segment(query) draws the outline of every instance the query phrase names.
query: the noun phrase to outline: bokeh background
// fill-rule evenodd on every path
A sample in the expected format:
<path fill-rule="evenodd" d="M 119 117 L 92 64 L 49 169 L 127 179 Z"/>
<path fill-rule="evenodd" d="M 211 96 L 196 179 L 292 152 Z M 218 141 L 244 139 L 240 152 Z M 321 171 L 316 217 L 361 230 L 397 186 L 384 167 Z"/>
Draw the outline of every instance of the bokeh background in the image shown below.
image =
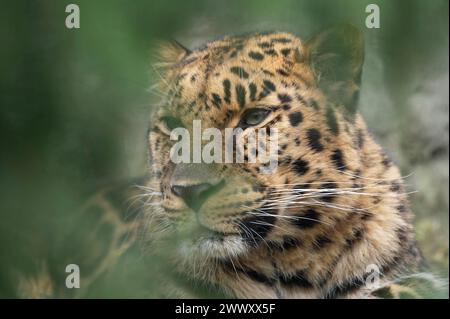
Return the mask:
<path fill-rule="evenodd" d="M 156 40 L 175 38 L 189 48 L 225 35 L 253 31 L 284 30 L 292 32 L 305 39 L 329 26 L 345 22 L 354 24 L 364 31 L 366 43 L 366 58 L 360 107 L 372 132 L 408 177 L 408 189 L 418 192 L 410 197 L 416 216 L 417 237 L 434 272 L 448 278 L 449 204 L 449 62 L 448 1 L 364 0 L 293 0 L 273 1 L 265 0 L 237 1 L 133 0 L 11 1 L 2 1 L 0 13 L 0 141 L 0 298 L 29 297 L 20 291 L 21 278 L 43 273 L 43 288 L 53 292 L 48 296 L 69 296 L 94 297 L 153 297 L 158 288 L 153 279 L 156 261 L 146 258 L 140 251 L 132 251 L 113 269 L 101 275 L 91 287 L 71 295 L 64 291 L 64 269 L 69 251 L 67 237 L 82 226 L 89 230 L 89 223 L 79 216 L 79 209 L 90 195 L 101 187 L 142 175 L 146 167 L 145 135 L 150 112 L 159 97 L 148 90 L 156 76 L 151 67 Z M 68 30 L 65 26 L 65 6 L 70 3 L 79 4 L 81 11 L 81 29 Z M 381 29 L 365 29 L 365 6 L 370 3 L 379 4 L 381 11 Z"/>

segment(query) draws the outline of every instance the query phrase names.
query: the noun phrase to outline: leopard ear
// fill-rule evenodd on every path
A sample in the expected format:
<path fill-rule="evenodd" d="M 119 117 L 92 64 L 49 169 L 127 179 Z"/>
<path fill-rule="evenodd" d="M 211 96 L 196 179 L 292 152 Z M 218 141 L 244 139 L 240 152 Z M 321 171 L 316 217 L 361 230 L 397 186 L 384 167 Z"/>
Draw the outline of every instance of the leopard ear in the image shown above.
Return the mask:
<path fill-rule="evenodd" d="M 164 65 L 171 66 L 181 61 L 183 58 L 191 53 L 191 51 L 175 40 L 170 40 L 172 41 L 160 43 L 158 53 L 158 59 L 160 63 Z"/>
<path fill-rule="evenodd" d="M 329 99 L 344 107 L 351 113 L 356 112 L 364 57 L 364 42 L 361 32 L 355 27 L 351 25 L 345 25 L 323 31 L 305 44 L 305 58 L 314 72 L 317 84 L 325 93 Z"/>
<path fill-rule="evenodd" d="M 156 56 L 154 57 L 154 61 L 155 61 L 152 65 L 153 72 L 155 72 L 155 77 L 156 81 L 152 87 L 152 89 L 156 89 L 160 91 L 164 91 L 170 88 L 169 82 L 171 83 L 176 75 L 177 69 L 176 67 L 181 60 L 192 52 L 175 40 L 167 42 L 160 42 L 157 46 Z"/>

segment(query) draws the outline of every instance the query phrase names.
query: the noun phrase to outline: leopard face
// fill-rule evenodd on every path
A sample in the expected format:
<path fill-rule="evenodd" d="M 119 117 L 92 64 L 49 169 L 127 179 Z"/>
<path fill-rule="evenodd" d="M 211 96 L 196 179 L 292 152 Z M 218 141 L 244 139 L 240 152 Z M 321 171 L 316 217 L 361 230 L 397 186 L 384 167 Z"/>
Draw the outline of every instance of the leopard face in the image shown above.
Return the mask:
<path fill-rule="evenodd" d="M 346 156 L 353 157 L 350 149 L 344 156 L 342 135 L 339 139 L 339 123 L 344 113 L 329 101 L 317 85 L 313 68 L 308 60 L 309 48 L 293 35 L 284 33 L 227 38 L 207 44 L 204 48 L 188 53 L 184 52 L 174 68 L 172 77 L 167 79 L 169 87 L 168 98 L 158 113 L 155 124 L 149 135 L 149 145 L 154 162 L 152 167 L 155 175 L 160 176 L 159 188 L 163 196 L 161 206 L 175 224 L 192 224 L 188 232 L 198 231 L 200 237 L 194 238 L 198 249 L 219 256 L 226 254 L 242 254 L 267 240 L 282 242 L 284 234 L 274 231 L 273 225 L 277 214 L 287 216 L 305 214 L 305 219 L 281 223 L 288 233 L 323 219 L 323 223 L 334 216 L 320 216 L 320 209 L 310 209 L 303 213 L 300 207 L 283 207 L 286 192 L 296 197 L 305 187 L 313 185 L 317 188 L 328 188 L 335 183 L 350 178 L 338 173 L 347 167 Z M 278 135 L 278 169 L 272 174 L 260 174 L 258 170 L 261 163 L 249 163 L 248 158 L 244 163 L 174 164 L 170 158 L 170 131 L 177 127 L 185 127 L 192 133 L 192 120 L 201 120 L 202 126 L 217 128 L 223 132 L 225 128 L 240 128 L 244 130 L 276 128 Z"/>
<path fill-rule="evenodd" d="M 363 45 L 359 32 L 350 26 L 334 31 L 327 31 L 306 42 L 289 33 L 272 33 L 230 37 L 208 43 L 203 47 L 190 52 L 175 43 L 162 49 L 163 62 L 158 72 L 161 78 L 157 91 L 164 96 L 154 117 L 148 135 L 151 177 L 147 187 L 157 195 L 152 213 L 173 231 L 172 236 L 177 238 L 176 250 L 183 260 L 201 261 L 203 265 L 223 265 L 222 270 L 227 274 L 227 265 L 236 261 L 267 279 L 287 282 L 301 271 L 309 287 L 324 281 L 343 254 L 357 253 L 363 261 L 358 268 L 384 258 L 389 259 L 401 249 L 401 241 L 411 236 L 406 202 L 397 170 L 367 133 L 364 122 L 356 110 L 363 59 Z M 278 167 L 270 174 L 261 174 L 262 163 L 251 163 L 246 156 L 244 163 L 174 163 L 170 156 L 174 141 L 170 139 L 171 130 L 182 127 L 193 134 L 193 120 L 200 120 L 203 128 L 214 127 L 224 134 L 226 128 L 242 128 L 243 134 L 252 129 L 264 129 L 271 141 L 270 129 L 276 129 Z M 357 244 L 370 241 L 376 252 L 363 254 L 367 246 L 356 248 Z M 388 207 L 387 212 L 376 217 L 371 207 Z M 377 237 L 382 226 L 390 241 L 384 241 Z M 395 194 L 395 200 L 374 194 Z M 353 271 L 343 267 L 340 275 Z M 274 278 L 281 271 L 282 277 Z"/>

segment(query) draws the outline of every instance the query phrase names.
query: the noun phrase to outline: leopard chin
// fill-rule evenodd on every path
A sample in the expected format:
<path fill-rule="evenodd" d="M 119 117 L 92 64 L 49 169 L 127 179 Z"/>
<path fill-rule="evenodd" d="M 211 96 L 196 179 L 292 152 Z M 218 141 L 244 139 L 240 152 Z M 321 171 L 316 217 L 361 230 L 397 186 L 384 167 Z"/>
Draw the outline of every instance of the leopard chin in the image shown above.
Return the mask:
<path fill-rule="evenodd" d="M 226 259 L 232 257 L 238 257 L 247 253 L 249 247 L 245 240 L 240 234 L 234 233 L 226 233 L 214 230 L 211 228 L 204 225 L 194 218 L 192 218 L 187 222 L 183 223 L 177 227 L 177 235 L 175 240 L 176 244 L 177 255 L 183 259 L 196 259 L 200 260 L 215 259 Z"/>
<path fill-rule="evenodd" d="M 235 258 L 244 255 L 248 250 L 248 246 L 240 235 L 211 235 L 209 236 L 203 236 L 198 238 L 185 240 L 178 245 L 178 255 L 184 259 L 196 259 L 200 260 L 221 259 L 227 259 L 231 257 Z"/>

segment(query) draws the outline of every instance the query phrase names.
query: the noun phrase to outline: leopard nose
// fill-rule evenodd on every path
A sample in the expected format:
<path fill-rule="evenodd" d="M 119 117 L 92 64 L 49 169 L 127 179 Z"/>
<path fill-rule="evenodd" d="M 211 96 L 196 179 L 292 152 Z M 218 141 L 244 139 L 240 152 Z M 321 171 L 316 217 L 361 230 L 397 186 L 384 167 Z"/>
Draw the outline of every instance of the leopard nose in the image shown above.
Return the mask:
<path fill-rule="evenodd" d="M 186 204 L 194 211 L 198 211 L 205 201 L 214 194 L 217 193 L 223 186 L 225 182 L 222 181 L 214 185 L 210 183 L 202 183 L 191 185 L 173 185 L 171 189 L 174 194 L 179 197 L 183 199 Z"/>
<path fill-rule="evenodd" d="M 201 194 L 205 192 L 213 186 L 209 183 L 200 183 L 200 184 L 184 186 L 180 185 L 176 185 L 172 187 L 172 189 L 173 193 L 182 198 L 185 200 L 191 197 L 195 198 L 200 196 Z"/>

